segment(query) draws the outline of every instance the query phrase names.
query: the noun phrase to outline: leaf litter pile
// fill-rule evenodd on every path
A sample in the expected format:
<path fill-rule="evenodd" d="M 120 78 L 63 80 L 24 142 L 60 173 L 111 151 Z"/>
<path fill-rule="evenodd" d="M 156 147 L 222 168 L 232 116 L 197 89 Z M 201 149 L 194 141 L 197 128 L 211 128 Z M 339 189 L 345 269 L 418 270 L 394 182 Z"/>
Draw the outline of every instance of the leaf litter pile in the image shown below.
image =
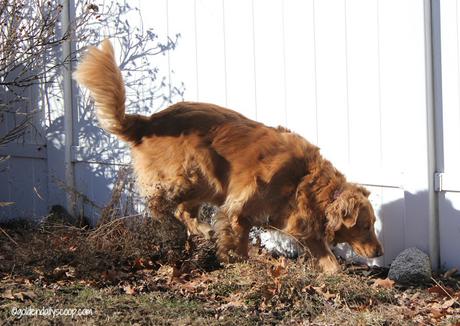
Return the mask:
<path fill-rule="evenodd" d="M 334 275 L 324 275 L 314 271 L 304 256 L 294 260 L 273 257 L 259 247 L 252 247 L 249 261 L 220 266 L 215 256 L 214 243 L 197 237 L 187 237 L 184 228 L 174 221 L 160 221 L 138 216 L 111 220 L 91 230 L 48 221 L 37 227 L 21 225 L 4 225 L 0 230 L 0 320 L 8 324 L 91 324 L 120 323 L 141 324 L 235 324 L 248 325 L 259 324 L 372 325 L 431 324 L 460 325 L 460 283 L 452 271 L 432 279 L 432 284 L 401 287 L 388 280 L 384 269 L 370 269 L 364 266 L 343 263 L 344 271 Z M 90 314 L 53 316 L 49 314 L 17 316 L 13 311 L 47 308 L 58 309 L 90 309 Z"/>

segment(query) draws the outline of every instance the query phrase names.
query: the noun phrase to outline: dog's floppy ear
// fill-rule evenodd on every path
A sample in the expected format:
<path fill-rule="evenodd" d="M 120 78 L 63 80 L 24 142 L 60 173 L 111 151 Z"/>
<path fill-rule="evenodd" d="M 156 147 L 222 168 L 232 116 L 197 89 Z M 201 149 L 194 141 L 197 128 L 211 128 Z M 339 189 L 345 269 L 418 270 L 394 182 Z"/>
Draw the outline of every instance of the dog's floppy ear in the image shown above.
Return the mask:
<path fill-rule="evenodd" d="M 345 227 L 349 228 L 353 227 L 356 223 L 359 213 L 359 200 L 352 192 L 348 191 L 344 191 L 332 202 L 326 210 L 326 215 L 327 221 L 326 232 L 329 240 L 332 240 L 335 232 L 339 230 L 342 225 L 347 226 Z"/>

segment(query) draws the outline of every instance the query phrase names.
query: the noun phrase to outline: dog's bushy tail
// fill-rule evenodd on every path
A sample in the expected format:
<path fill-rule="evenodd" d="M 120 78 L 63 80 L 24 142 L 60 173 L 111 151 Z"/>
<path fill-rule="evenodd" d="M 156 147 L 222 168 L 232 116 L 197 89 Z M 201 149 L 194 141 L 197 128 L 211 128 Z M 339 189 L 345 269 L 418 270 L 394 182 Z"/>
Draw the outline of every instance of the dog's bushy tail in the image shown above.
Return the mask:
<path fill-rule="evenodd" d="M 74 79 L 80 84 L 88 88 L 96 106 L 96 114 L 99 122 L 102 128 L 111 133 L 126 141 L 134 141 L 131 130 L 136 121 L 142 118 L 137 115 L 129 115 L 125 114 L 125 103 L 126 97 L 124 83 L 121 73 L 115 59 L 113 46 L 107 38 L 101 44 L 100 48 L 94 47 L 90 47 L 79 65 L 73 75 Z"/>

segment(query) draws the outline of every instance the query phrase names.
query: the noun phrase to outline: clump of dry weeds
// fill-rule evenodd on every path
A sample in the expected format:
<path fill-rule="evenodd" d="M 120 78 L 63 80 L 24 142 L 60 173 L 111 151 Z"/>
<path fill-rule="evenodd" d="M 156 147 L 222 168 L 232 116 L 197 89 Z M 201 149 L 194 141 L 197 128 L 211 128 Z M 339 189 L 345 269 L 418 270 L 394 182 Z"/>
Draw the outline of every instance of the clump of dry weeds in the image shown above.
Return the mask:
<path fill-rule="evenodd" d="M 100 221 L 95 228 L 83 227 L 72 225 L 73 219 L 67 218 L 68 213 L 61 207 L 54 207 L 51 213 L 38 225 L 17 221 L 2 226 L 2 231 L 7 237 L 0 239 L 0 248 L 3 259 L 0 259 L 0 273 L 20 275 L 45 281 L 84 279 L 103 284 L 118 282 L 130 272 L 142 269 L 155 270 L 165 264 L 171 265 L 183 273 L 193 269 L 204 271 L 215 269 L 218 265 L 213 243 L 194 237 L 188 237 L 184 226 L 172 216 L 152 217 L 148 213 L 125 215 L 133 205 L 129 198 L 123 200 L 123 193 L 127 191 L 132 192 L 134 187 L 131 172 L 126 168 L 121 167 L 108 205 L 102 209 Z"/>

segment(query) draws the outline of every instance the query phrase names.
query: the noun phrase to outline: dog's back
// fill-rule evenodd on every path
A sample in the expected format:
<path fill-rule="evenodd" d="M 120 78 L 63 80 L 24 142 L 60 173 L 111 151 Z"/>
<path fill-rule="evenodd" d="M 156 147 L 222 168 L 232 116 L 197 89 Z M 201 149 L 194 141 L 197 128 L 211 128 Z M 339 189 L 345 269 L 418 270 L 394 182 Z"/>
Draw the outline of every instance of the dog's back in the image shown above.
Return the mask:
<path fill-rule="evenodd" d="M 282 174 L 285 182 L 290 181 L 292 189 L 306 171 L 306 152 L 317 149 L 296 134 L 272 128 L 251 120 L 233 111 L 212 104 L 183 102 L 174 105 L 150 117 L 150 126 L 139 141 L 132 146 L 133 163 L 145 196 L 152 196 L 159 189 L 167 192 L 170 199 L 176 201 L 190 201 L 209 202 L 219 205 L 237 202 L 245 202 L 263 187 L 267 189 L 274 179 Z M 287 185 L 283 191 L 287 194 Z"/>

